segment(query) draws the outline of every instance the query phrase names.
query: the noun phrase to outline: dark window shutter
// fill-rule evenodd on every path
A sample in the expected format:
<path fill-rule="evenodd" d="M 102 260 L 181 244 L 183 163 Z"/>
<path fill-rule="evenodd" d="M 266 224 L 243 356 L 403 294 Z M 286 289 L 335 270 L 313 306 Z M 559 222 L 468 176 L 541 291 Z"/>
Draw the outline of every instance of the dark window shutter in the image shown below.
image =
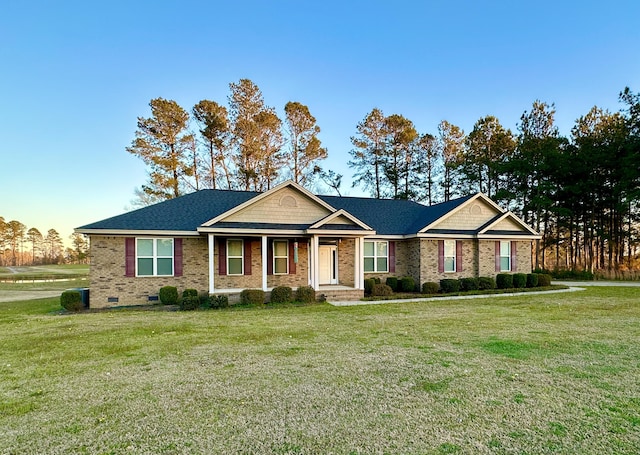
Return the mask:
<path fill-rule="evenodd" d="M 391 273 L 395 273 L 396 263 L 396 242 L 394 241 L 389 241 L 388 245 L 389 247 L 388 255 L 389 267 L 389 272 Z"/>
<path fill-rule="evenodd" d="M 512 240 L 511 245 L 511 271 L 516 272 L 517 270 L 517 242 Z"/>
<path fill-rule="evenodd" d="M 218 250 L 219 256 L 218 260 L 219 270 L 219 275 L 222 276 L 227 274 L 227 270 L 226 249 L 226 239 L 220 239 L 218 242 Z"/>
<path fill-rule="evenodd" d="M 244 250 L 244 275 L 252 275 L 252 244 L 251 240 L 246 240 L 243 242 Z"/>
<path fill-rule="evenodd" d="M 438 272 L 443 274 L 444 270 L 444 240 L 438 240 Z"/>
<path fill-rule="evenodd" d="M 267 275 L 273 275 L 273 240 L 268 242 L 267 251 Z"/>
<path fill-rule="evenodd" d="M 296 265 L 294 255 L 294 246 L 295 240 L 290 240 L 288 244 L 289 246 L 289 255 L 288 259 L 289 265 L 289 274 L 295 275 L 296 273 Z"/>
<path fill-rule="evenodd" d="M 135 277 L 135 263 L 136 259 L 135 254 L 135 238 L 126 237 L 125 240 L 125 277 Z"/>
<path fill-rule="evenodd" d="M 179 277 L 183 275 L 183 238 L 174 238 L 174 276 Z"/>
<path fill-rule="evenodd" d="M 463 270 L 463 242 L 461 241 L 456 241 L 456 272 L 462 272 Z"/>
<path fill-rule="evenodd" d="M 495 271 L 500 273 L 501 269 L 500 252 L 500 241 L 496 241 L 495 244 Z"/>

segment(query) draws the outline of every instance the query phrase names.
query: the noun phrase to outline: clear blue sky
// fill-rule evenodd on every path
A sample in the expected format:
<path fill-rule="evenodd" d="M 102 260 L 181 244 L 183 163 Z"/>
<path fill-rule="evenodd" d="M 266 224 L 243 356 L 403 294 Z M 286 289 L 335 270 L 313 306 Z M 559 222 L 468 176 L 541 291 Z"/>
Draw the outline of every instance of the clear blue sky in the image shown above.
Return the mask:
<path fill-rule="evenodd" d="M 306 103 L 322 129 L 321 138 L 330 155 L 324 166 L 346 175 L 345 190 L 350 186 L 351 171 L 346 165 L 356 124 L 375 106 L 386 114 L 399 113 L 412 120 L 420 132 L 436 133 L 437 124 L 444 118 L 468 131 L 481 116 L 496 115 L 505 126 L 514 130 L 521 114 L 537 99 L 556 104 L 558 125 L 563 134 L 569 134 L 574 121 L 595 105 L 615 111 L 621 108 L 616 96 L 626 86 L 640 92 L 640 2 L 630 1 L 346 1 L 120 1 L 0 2 L 0 217 L 15 219 L 44 232 L 53 227 L 66 239 L 75 227 L 122 213 L 146 177 L 144 163 L 124 151 L 134 137 L 137 116 L 149 116 L 149 100 L 158 97 L 172 99 L 188 110 L 200 99 L 211 99 L 226 104 L 230 83 L 248 77 L 261 88 L 266 102 L 282 115 L 287 100 Z M 345 193 L 361 195 L 356 188 Z"/>

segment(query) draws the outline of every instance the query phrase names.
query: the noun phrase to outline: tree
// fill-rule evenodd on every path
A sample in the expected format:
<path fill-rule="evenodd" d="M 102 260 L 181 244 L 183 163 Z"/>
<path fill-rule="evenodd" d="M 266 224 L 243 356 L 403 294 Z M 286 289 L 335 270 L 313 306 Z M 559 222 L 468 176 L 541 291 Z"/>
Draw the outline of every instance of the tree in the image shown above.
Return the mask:
<path fill-rule="evenodd" d="M 85 235 L 77 233 L 74 233 L 69 237 L 72 242 L 73 249 L 72 250 L 72 260 L 77 263 L 86 263 L 88 256 L 88 250 L 89 244 Z"/>
<path fill-rule="evenodd" d="M 320 128 L 316 123 L 316 119 L 311 114 L 307 106 L 297 102 L 288 102 L 285 106 L 285 121 L 287 129 L 289 141 L 289 150 L 286 156 L 292 178 L 295 182 L 305 186 L 310 182 L 316 174 L 315 170 L 317 165 L 317 161 L 327 158 L 327 150 L 321 146 L 321 142 L 317 136 L 320 132 Z"/>
<path fill-rule="evenodd" d="M 337 173 L 332 170 L 325 171 L 318 167 L 314 170 L 318 174 L 321 181 L 330 188 L 334 190 L 338 196 L 342 196 L 340 190 L 342 182 L 343 175 Z"/>
<path fill-rule="evenodd" d="M 258 158 L 255 164 L 255 169 L 253 183 L 253 188 L 257 191 L 265 191 L 270 189 L 277 180 L 279 176 L 281 168 L 285 165 L 284 155 L 282 151 L 283 142 L 282 133 L 282 121 L 278 118 L 273 109 L 269 108 L 263 110 L 256 115 L 255 122 L 257 126 L 258 140 Z"/>
<path fill-rule="evenodd" d="M 464 146 L 465 135 L 463 130 L 457 126 L 452 124 L 443 119 L 438 126 L 438 139 L 444 167 L 443 177 L 441 183 L 443 190 L 444 201 L 450 201 L 456 194 L 459 183 L 458 173 Z"/>
<path fill-rule="evenodd" d="M 31 243 L 32 249 L 32 265 L 36 264 L 36 252 L 40 250 L 42 246 L 43 239 L 42 235 L 38 229 L 33 227 L 28 230 L 27 235 L 27 240 Z"/>
<path fill-rule="evenodd" d="M 4 218 L 0 216 L 0 256 L 0 264 L 4 265 L 5 263 L 6 236 L 7 227 L 7 223 L 5 222 Z"/>
<path fill-rule="evenodd" d="M 26 231 L 26 226 L 22 223 L 16 220 L 12 220 L 6 223 L 5 233 L 5 237 L 8 245 L 11 251 L 12 255 L 11 265 L 15 266 L 18 265 L 18 248 L 24 240 L 25 235 Z"/>
<path fill-rule="evenodd" d="M 418 136 L 418 134 L 412 122 L 408 119 L 401 115 L 393 114 L 384 119 L 384 133 L 386 134 L 384 152 L 381 157 L 384 171 L 384 177 L 390 189 L 389 195 L 395 199 L 415 199 L 415 192 L 412 183 L 413 170 L 415 169 L 415 160 L 414 153 L 415 149 L 412 145 Z"/>
<path fill-rule="evenodd" d="M 350 151 L 352 160 L 348 162 L 349 167 L 356 169 L 354 176 L 353 186 L 362 185 L 364 188 L 369 190 L 371 195 L 375 198 L 381 198 L 383 189 L 382 185 L 383 173 L 383 157 L 385 152 L 386 142 L 386 124 L 383 112 L 379 108 L 374 108 L 357 126 L 357 136 L 351 137 L 351 141 L 355 148 Z"/>
<path fill-rule="evenodd" d="M 434 136 L 428 133 L 420 135 L 414 142 L 413 146 L 415 150 L 417 167 L 416 170 L 417 178 L 416 187 L 423 190 L 417 194 L 417 199 L 421 201 L 425 201 L 430 205 L 434 204 L 436 197 L 436 176 L 440 170 L 439 163 L 438 142 Z"/>
<path fill-rule="evenodd" d="M 62 254 L 62 249 L 63 245 L 61 237 L 59 233 L 54 229 L 49 229 L 46 236 L 44 240 L 47 250 L 45 255 L 49 263 L 56 263 L 59 259 Z"/>
<path fill-rule="evenodd" d="M 182 194 L 180 181 L 192 173 L 190 165 L 186 159 L 187 151 L 193 142 L 193 137 L 187 130 L 189 118 L 189 114 L 174 101 L 157 98 L 150 101 L 152 117 L 148 118 L 138 117 L 136 136 L 131 146 L 126 148 L 128 152 L 141 158 L 150 168 L 149 183 L 143 186 L 144 192 L 166 199 L 176 198 Z"/>
<path fill-rule="evenodd" d="M 214 101 L 202 100 L 194 106 L 192 112 L 195 119 L 198 123 L 200 127 L 200 133 L 204 141 L 208 157 L 207 163 L 208 167 L 209 187 L 215 189 L 218 187 L 217 181 L 219 177 L 219 173 L 218 168 L 220 167 L 225 180 L 227 189 L 232 189 L 232 181 L 231 172 L 227 160 L 226 153 L 228 149 L 229 135 L 229 122 L 227 109 Z"/>

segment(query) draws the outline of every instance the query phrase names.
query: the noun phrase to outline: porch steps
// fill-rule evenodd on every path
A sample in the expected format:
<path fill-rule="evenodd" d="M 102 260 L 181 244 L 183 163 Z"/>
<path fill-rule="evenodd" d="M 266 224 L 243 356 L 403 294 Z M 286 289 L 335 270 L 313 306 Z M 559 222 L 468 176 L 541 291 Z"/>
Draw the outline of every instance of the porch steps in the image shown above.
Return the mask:
<path fill-rule="evenodd" d="M 321 300 L 322 296 L 328 301 L 349 301 L 358 300 L 364 297 L 364 291 L 355 289 L 323 289 L 316 292 L 316 298 Z"/>

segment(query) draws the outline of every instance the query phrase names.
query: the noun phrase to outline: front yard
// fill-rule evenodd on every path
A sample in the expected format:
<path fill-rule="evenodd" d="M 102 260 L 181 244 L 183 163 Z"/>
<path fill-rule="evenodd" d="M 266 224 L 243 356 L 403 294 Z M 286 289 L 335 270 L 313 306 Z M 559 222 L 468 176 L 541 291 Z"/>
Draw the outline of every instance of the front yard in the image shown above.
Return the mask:
<path fill-rule="evenodd" d="M 132 310 L 60 315 L 58 299 L 0 304 L 0 453 L 260 453 L 415 454 L 468 453 L 637 453 L 640 442 L 640 309 L 638 288 L 592 288 L 583 292 L 490 299 L 399 303 L 336 308 L 326 304 L 296 307 L 180 312 Z"/>

